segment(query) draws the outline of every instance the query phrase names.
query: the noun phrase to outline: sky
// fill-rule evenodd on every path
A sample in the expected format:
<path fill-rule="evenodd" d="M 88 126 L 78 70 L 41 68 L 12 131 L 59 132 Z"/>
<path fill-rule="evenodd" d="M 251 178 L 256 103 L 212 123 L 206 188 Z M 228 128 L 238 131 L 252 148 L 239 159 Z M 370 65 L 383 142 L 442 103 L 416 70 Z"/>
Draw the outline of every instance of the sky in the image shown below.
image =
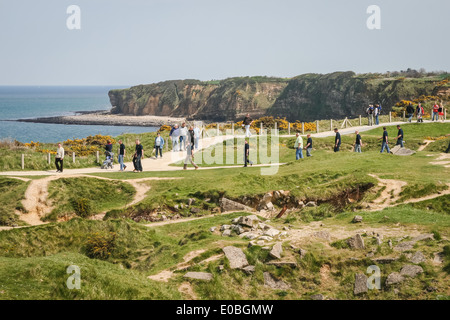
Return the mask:
<path fill-rule="evenodd" d="M 197 79 L 201 80 L 222 79 L 237 76 L 264 76 L 291 77 L 306 73 L 326 73 L 338 71 L 353 71 L 357 73 L 378 72 L 424 68 L 429 71 L 450 70 L 448 27 L 446 23 L 450 9 L 450 1 L 444 0 L 202 0 L 0 0 L 0 85 L 137 85 L 177 79 Z M 366 23 L 370 15 L 366 10 L 371 4 L 380 7 L 380 29 L 369 30 Z M 70 4 L 80 7 L 80 29 L 68 29 L 66 22 L 71 15 L 66 12 Z"/>

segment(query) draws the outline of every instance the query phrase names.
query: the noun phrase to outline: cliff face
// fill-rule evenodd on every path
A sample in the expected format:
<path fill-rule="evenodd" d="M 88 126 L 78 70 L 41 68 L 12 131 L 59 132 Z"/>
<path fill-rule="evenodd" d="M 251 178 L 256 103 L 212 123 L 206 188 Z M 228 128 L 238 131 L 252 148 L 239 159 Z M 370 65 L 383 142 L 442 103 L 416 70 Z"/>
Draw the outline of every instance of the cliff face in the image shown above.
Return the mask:
<path fill-rule="evenodd" d="M 220 81 L 203 82 L 196 80 L 187 80 L 169 81 L 147 85 L 141 85 L 121 90 L 111 90 L 109 94 L 113 113 L 133 115 L 150 115 L 169 116 L 212 121 L 240 120 L 248 112 L 254 117 L 269 115 L 284 117 L 291 121 L 312 121 L 318 119 L 353 117 L 363 114 L 368 104 L 382 102 L 384 112 L 388 112 L 394 104 L 403 99 L 409 100 L 424 95 L 445 95 L 448 89 L 436 86 L 440 79 L 434 78 L 388 78 L 373 74 L 357 75 L 352 72 L 339 72 L 330 74 L 306 74 L 290 79 L 269 78 L 263 77 L 232 78 Z"/>
<path fill-rule="evenodd" d="M 221 81 L 202 82 L 195 80 L 168 81 L 156 84 L 135 86 L 128 89 L 118 90 L 110 90 L 109 95 L 112 107 L 112 113 L 139 115 L 152 115 L 182 117 L 219 121 L 240 119 L 244 114 L 249 113 L 256 117 L 264 115 L 267 109 L 273 105 L 276 99 L 288 84 L 288 80 L 267 78 L 258 79 L 246 78 L 233 78 Z"/>

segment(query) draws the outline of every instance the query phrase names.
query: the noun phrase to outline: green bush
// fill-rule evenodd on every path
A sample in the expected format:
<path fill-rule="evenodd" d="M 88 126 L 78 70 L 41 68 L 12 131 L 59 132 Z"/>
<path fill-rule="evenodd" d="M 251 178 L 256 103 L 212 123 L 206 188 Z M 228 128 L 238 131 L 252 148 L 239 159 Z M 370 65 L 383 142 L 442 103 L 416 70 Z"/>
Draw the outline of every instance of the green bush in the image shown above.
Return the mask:
<path fill-rule="evenodd" d="M 95 233 L 89 237 L 85 245 L 86 255 L 91 258 L 104 260 L 108 259 L 111 255 L 116 246 L 115 239 L 116 241 L 116 233 L 111 232 L 105 235 L 106 234 Z"/>
<path fill-rule="evenodd" d="M 74 210 L 77 215 L 83 218 L 86 218 L 92 215 L 92 203 L 89 199 L 80 197 L 82 198 L 76 198 L 71 201 L 72 206 Z"/>

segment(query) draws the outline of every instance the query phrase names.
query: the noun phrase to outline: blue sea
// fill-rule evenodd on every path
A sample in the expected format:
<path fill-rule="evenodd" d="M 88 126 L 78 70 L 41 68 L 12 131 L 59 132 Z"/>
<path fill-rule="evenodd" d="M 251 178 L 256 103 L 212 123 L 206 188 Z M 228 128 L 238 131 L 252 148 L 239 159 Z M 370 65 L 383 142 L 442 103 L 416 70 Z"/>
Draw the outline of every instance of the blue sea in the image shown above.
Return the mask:
<path fill-rule="evenodd" d="M 83 138 L 90 135 L 98 134 L 115 136 L 125 133 L 140 133 L 157 131 L 156 127 L 114 126 L 46 124 L 25 122 L 5 121 L 10 120 L 67 115 L 73 115 L 77 112 L 84 111 L 109 110 L 111 107 L 108 95 L 109 90 L 122 87 L 92 86 L 61 87 L 55 86 L 0 86 L 0 139 L 9 138 L 24 142 L 36 141 L 43 142 L 57 142 L 75 138 Z"/>

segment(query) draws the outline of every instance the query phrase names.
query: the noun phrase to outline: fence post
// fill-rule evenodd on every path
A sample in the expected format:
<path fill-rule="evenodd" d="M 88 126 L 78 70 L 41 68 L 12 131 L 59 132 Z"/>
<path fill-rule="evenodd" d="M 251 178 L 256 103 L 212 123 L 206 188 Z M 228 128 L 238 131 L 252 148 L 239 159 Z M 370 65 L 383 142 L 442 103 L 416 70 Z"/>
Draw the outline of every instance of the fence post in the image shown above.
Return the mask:
<path fill-rule="evenodd" d="M 51 162 L 51 155 L 49 152 L 47 155 L 47 161 L 49 165 Z"/>
<path fill-rule="evenodd" d="M 389 112 L 389 122 L 392 122 L 392 114 L 393 113 Z"/>
<path fill-rule="evenodd" d="M 304 126 L 304 122 L 302 122 L 301 127 L 302 127 L 301 131 L 302 129 L 302 134 L 306 133 L 305 132 Z"/>
<path fill-rule="evenodd" d="M 444 108 L 444 120 L 448 120 L 446 119 L 447 115 L 447 109 Z"/>
<path fill-rule="evenodd" d="M 75 162 L 75 152 L 72 152 L 72 158 L 74 164 Z"/>
<path fill-rule="evenodd" d="M 333 131 L 333 121 L 334 120 L 330 119 L 330 131 Z"/>
<path fill-rule="evenodd" d="M 264 134 L 263 133 L 263 124 L 261 121 L 260 126 L 260 135 Z"/>
<path fill-rule="evenodd" d="M 319 120 L 316 120 L 316 132 L 319 133 L 320 132 L 319 127 Z"/>
<path fill-rule="evenodd" d="M 405 111 L 403 111 L 403 121 L 405 121 L 405 117 L 406 117 Z"/>
<path fill-rule="evenodd" d="M 289 121 L 288 123 L 288 135 L 290 135 L 290 129 L 291 125 Z"/>
<path fill-rule="evenodd" d="M 233 137 L 235 133 L 235 128 L 234 127 L 235 125 L 233 121 L 232 126 L 232 133 Z"/>
<path fill-rule="evenodd" d="M 219 136 L 220 126 L 219 128 L 219 123 L 216 124 L 217 128 L 217 136 Z"/>
<path fill-rule="evenodd" d="M 21 157 L 21 167 L 23 171 L 24 169 L 24 154 L 22 154 Z"/>
<path fill-rule="evenodd" d="M 99 156 L 99 151 L 96 151 L 96 162 L 99 163 L 100 163 Z"/>
<path fill-rule="evenodd" d="M 359 115 L 359 126 L 362 126 L 362 117 L 363 116 Z"/>
<path fill-rule="evenodd" d="M 274 128 L 274 135 L 278 135 L 277 121 L 276 123 L 275 121 Z"/>

